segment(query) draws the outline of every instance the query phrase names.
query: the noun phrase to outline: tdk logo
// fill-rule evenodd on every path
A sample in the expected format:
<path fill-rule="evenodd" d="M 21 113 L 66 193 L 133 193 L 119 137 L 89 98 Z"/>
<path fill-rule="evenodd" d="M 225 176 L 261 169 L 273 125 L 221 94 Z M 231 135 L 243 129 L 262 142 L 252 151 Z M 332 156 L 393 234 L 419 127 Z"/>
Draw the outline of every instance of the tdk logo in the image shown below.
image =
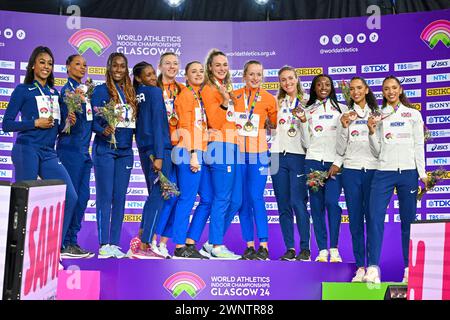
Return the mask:
<path fill-rule="evenodd" d="M 450 200 L 438 199 L 440 200 L 428 200 L 427 203 L 427 207 L 429 208 L 434 207 L 432 208 L 439 207 L 450 207 Z"/>
<path fill-rule="evenodd" d="M 329 67 L 328 69 L 328 73 L 336 75 L 337 74 L 355 74 L 356 72 L 356 66 L 338 66 L 336 67 Z"/>
<path fill-rule="evenodd" d="M 427 123 L 430 124 L 440 124 L 444 123 L 445 124 L 450 123 L 450 115 L 446 115 L 448 116 L 428 116 L 427 119 Z"/>
<path fill-rule="evenodd" d="M 374 65 L 365 65 L 361 66 L 361 72 L 364 73 L 371 73 L 384 72 L 388 72 L 389 70 L 389 64 L 378 64 Z"/>

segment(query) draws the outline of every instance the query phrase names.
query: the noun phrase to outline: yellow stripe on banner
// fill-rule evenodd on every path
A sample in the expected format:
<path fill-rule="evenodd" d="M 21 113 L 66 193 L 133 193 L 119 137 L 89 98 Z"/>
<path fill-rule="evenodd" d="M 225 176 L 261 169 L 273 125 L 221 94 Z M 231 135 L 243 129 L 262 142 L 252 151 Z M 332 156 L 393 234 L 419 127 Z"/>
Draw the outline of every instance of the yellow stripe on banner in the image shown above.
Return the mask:
<path fill-rule="evenodd" d="M 8 105 L 8 102 L 4 101 L 0 101 L 0 109 L 6 109 Z"/>
<path fill-rule="evenodd" d="M 445 176 L 442 178 L 447 180 L 450 179 L 450 171 L 448 171 L 446 175 L 447 176 Z M 428 177 L 430 177 L 432 172 L 430 171 L 428 171 L 427 174 Z"/>
<path fill-rule="evenodd" d="M 67 79 L 63 78 L 56 78 L 54 79 L 55 81 L 55 86 L 60 86 L 60 87 L 64 86 L 67 82 Z"/>
<path fill-rule="evenodd" d="M 297 68 L 296 70 L 297 76 L 315 76 L 321 74 L 323 74 L 323 68 L 321 67 L 313 67 L 311 68 Z"/>
<path fill-rule="evenodd" d="M 141 222 L 142 218 L 142 214 L 126 214 L 125 213 L 123 222 Z"/>
<path fill-rule="evenodd" d="M 421 111 L 421 103 L 411 103 L 411 106 L 416 109 L 416 110 Z"/>
<path fill-rule="evenodd" d="M 429 96 L 439 96 L 450 95 L 450 87 L 442 87 L 438 88 L 428 88 L 426 92 L 426 95 Z"/>
<path fill-rule="evenodd" d="M 106 73 L 106 67 L 88 67 L 88 74 L 97 75 L 105 75 Z"/>
<path fill-rule="evenodd" d="M 279 88 L 279 82 L 266 82 L 264 83 L 263 83 L 261 87 L 266 90 L 278 90 Z"/>

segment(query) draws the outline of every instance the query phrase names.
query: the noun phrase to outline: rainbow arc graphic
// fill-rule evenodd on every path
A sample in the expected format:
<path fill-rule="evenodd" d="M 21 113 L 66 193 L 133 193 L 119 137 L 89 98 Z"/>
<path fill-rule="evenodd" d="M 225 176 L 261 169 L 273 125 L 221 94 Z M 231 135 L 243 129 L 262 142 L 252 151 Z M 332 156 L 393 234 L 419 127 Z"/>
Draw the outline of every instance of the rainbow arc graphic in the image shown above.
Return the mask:
<path fill-rule="evenodd" d="M 441 42 L 448 48 L 450 48 L 450 21 L 446 20 L 436 20 L 425 27 L 420 36 L 421 39 L 428 45 L 430 49 L 434 49 L 439 42 Z"/>
<path fill-rule="evenodd" d="M 167 278 L 163 285 L 172 295 L 176 299 L 181 293 L 186 292 L 191 298 L 195 298 L 199 293 L 206 285 L 204 281 L 197 275 L 191 272 L 184 271 L 178 272 L 174 274 Z"/>
<path fill-rule="evenodd" d="M 79 54 L 83 54 L 90 49 L 98 56 L 102 55 L 105 50 L 111 46 L 111 41 L 102 31 L 95 29 L 91 28 L 87 28 L 76 31 L 69 39 L 68 42 L 76 49 Z"/>

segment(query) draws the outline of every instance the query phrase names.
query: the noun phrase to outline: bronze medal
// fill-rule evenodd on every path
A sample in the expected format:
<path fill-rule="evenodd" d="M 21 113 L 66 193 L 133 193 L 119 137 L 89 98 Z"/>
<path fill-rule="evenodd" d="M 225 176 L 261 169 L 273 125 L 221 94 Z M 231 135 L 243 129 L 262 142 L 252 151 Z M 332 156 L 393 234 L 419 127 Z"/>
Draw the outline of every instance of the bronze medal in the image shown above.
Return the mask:
<path fill-rule="evenodd" d="M 174 114 L 173 113 L 169 119 L 169 124 L 174 127 L 176 127 L 178 123 L 178 119 L 176 115 Z"/>
<path fill-rule="evenodd" d="M 244 130 L 247 132 L 251 132 L 253 130 L 254 126 L 251 122 L 252 121 L 247 121 L 244 126 Z"/>
<path fill-rule="evenodd" d="M 288 136 L 291 137 L 295 137 L 297 134 L 297 130 L 294 128 L 290 128 L 287 132 Z"/>

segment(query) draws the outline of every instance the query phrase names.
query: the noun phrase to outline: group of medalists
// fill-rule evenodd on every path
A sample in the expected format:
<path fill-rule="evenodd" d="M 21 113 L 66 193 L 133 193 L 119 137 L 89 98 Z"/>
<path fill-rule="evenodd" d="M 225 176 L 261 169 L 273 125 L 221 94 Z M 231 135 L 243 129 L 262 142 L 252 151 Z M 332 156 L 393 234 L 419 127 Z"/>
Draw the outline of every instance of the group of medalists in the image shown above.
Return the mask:
<path fill-rule="evenodd" d="M 96 212 L 99 246 L 98 258 L 124 258 L 152 259 L 156 258 L 269 260 L 269 242 L 267 214 L 263 196 L 268 174 L 272 177 L 286 253 L 279 259 L 290 261 L 310 261 L 310 215 L 307 209 L 308 193 L 315 237 L 319 251 L 316 262 L 342 262 L 338 246 L 342 210 L 339 205 L 340 189 L 344 188 L 357 271 L 352 281 L 380 283 L 380 259 L 386 210 L 395 188 L 398 194 L 403 254 L 406 282 L 408 275 L 408 249 L 411 222 L 415 220 L 418 179 L 426 181 L 423 124 L 420 112 L 411 107 L 397 78 L 390 76 L 384 79 L 382 86 L 383 102 L 380 108 L 370 88 L 362 77 L 354 77 L 350 82 L 350 104 L 338 103 L 332 78 L 324 73 L 313 78 L 309 97 L 303 92 L 295 68 L 284 66 L 278 72 L 280 88 L 276 97 L 263 89 L 263 66 L 259 61 L 249 60 L 243 67 L 244 87 L 233 91 L 227 55 L 216 49 L 210 51 L 204 64 L 196 60 L 185 65 L 186 85 L 175 81 L 180 68 L 179 57 L 171 52 L 161 55 L 158 66 L 159 77 L 150 63 L 142 62 L 134 66 L 131 81 L 126 55 L 112 52 L 107 61 L 105 84 L 97 85 L 89 98 L 82 80 L 87 72 L 86 60 L 79 54 L 67 58 L 68 79 L 60 94 L 54 87 L 53 54 L 49 48 L 41 46 L 34 49 L 29 59 L 24 82 L 16 87 L 7 106 L 2 126 L 5 132 L 18 131 L 12 154 L 16 180 L 61 179 L 67 184 L 61 250 L 61 258 L 87 258 L 95 255 L 78 246 L 77 237 L 90 194 L 90 170 L 94 167 L 96 191 Z M 127 190 L 133 165 L 133 135 L 136 143 L 149 194 L 144 206 L 139 234 L 131 240 L 127 255 L 119 247 Z M 237 213 L 246 247 L 242 255 L 237 255 L 225 246 L 224 237 Z M 178 186 L 181 195 L 164 200 L 158 181 L 160 172 Z M 328 172 L 326 182 L 318 191 L 308 190 L 306 175 L 315 170 Z M 82 92 L 82 112 L 69 111 L 64 99 L 68 92 Z M 114 103 L 120 118 L 114 125 L 98 112 L 104 105 Z M 209 218 L 209 239 L 198 252 L 197 244 Z M 301 241 L 297 252 L 294 240 L 294 214 Z M 171 256 L 167 248 L 169 238 L 176 246 Z M 200 200 L 190 222 L 190 215 L 198 194 Z M 89 149 L 92 133 L 96 133 L 90 157 Z M 269 131 L 271 136 L 270 150 L 267 144 Z M 255 247 L 255 228 L 259 247 Z"/>

